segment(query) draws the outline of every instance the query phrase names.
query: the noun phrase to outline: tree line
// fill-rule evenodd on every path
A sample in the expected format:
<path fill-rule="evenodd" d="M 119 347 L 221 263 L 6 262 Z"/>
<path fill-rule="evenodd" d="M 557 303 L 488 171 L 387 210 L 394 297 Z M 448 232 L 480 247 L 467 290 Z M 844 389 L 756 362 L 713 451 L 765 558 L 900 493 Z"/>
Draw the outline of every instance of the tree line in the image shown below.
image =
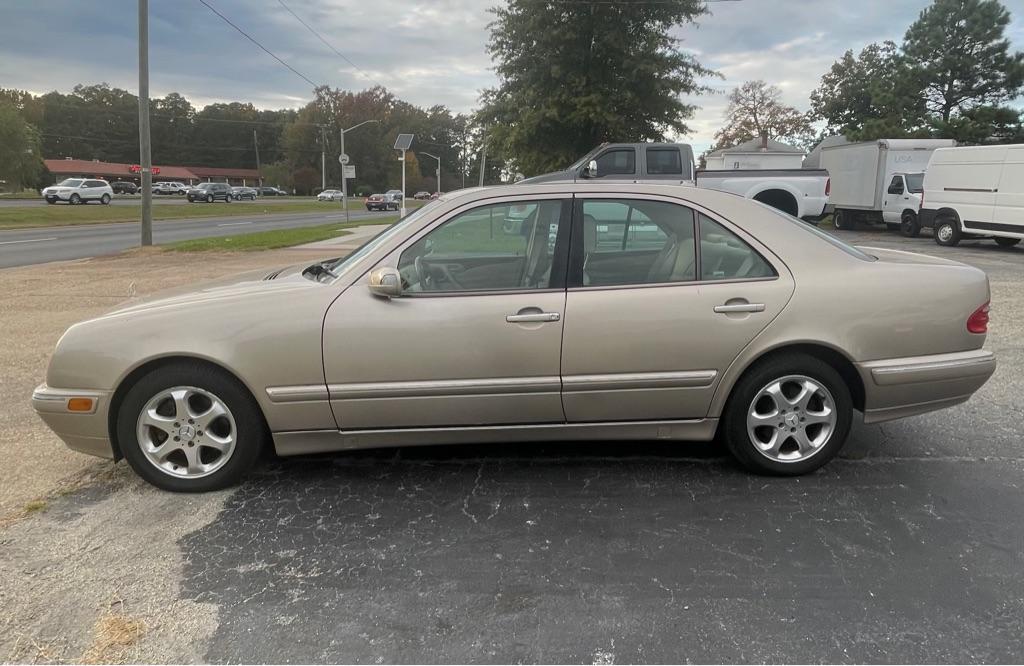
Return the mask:
<path fill-rule="evenodd" d="M 445 106 L 417 107 L 378 87 L 358 92 L 321 87 L 302 109 L 261 110 L 244 103 L 211 104 L 199 110 L 177 92 L 152 101 L 153 158 L 156 163 L 255 167 L 257 141 L 265 180 L 311 192 L 319 185 L 321 150 L 327 150 L 327 186 L 339 185 L 338 130 L 369 119 L 379 120 L 346 136 L 346 149 L 357 169 L 356 187 L 389 188 L 399 183 L 399 165 L 391 148 L 398 132 L 415 133 L 408 188 L 434 190 L 435 161 L 415 152 L 436 154 L 442 159 L 442 191 L 476 182 L 481 154 L 486 151 L 486 184 L 562 168 L 601 142 L 661 141 L 686 134 L 697 107 L 687 99 L 713 91 L 705 82 L 720 75 L 702 65 L 671 32 L 676 26 L 696 23 L 708 10 L 704 0 L 660 0 L 656 2 L 553 2 L 549 0 L 511 0 L 494 10 L 488 51 L 494 61 L 499 84 L 481 93 L 479 109 L 468 115 L 454 113 Z M 1024 142 L 1021 110 L 1010 105 L 1024 92 L 1024 53 L 1012 51 L 1005 35 L 1011 14 L 999 0 L 934 0 L 907 29 L 901 44 L 888 41 L 845 52 L 822 77 L 805 112 L 782 103 L 780 89 L 763 81 L 749 81 L 729 92 L 725 121 L 714 140 L 720 148 L 764 136 L 808 148 L 824 136 L 841 133 L 852 141 L 907 137 L 953 138 L 962 143 Z M 138 160 L 136 100 L 132 93 L 102 84 L 36 96 L 20 91 L 0 90 L 0 179 L 29 181 L 40 154 L 129 162 Z"/>

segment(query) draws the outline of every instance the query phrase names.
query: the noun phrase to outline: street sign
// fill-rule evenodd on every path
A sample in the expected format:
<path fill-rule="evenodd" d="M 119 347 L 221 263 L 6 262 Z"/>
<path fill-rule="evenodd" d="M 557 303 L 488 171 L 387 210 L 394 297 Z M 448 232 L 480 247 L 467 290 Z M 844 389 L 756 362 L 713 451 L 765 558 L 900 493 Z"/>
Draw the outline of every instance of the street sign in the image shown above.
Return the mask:
<path fill-rule="evenodd" d="M 356 170 L 355 165 L 343 165 L 343 177 L 346 179 L 352 179 L 356 178 Z"/>
<path fill-rule="evenodd" d="M 350 159 L 349 155 L 345 154 L 340 154 L 338 160 L 341 165 L 345 165 L 349 164 L 350 160 Z"/>
<path fill-rule="evenodd" d="M 398 134 L 394 147 L 395 150 L 405 151 L 409 149 L 413 140 L 414 134 Z"/>

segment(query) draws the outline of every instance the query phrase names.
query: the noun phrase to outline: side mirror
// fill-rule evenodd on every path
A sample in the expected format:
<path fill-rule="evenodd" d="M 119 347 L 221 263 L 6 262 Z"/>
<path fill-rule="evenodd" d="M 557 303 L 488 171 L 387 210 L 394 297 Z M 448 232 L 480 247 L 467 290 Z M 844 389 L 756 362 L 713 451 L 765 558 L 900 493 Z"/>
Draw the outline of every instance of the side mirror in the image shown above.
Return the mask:
<path fill-rule="evenodd" d="M 598 168 L 596 160 L 591 160 L 588 164 L 583 170 L 581 175 L 586 178 L 594 178 L 598 176 Z"/>
<path fill-rule="evenodd" d="M 387 298 L 392 298 L 401 296 L 402 292 L 402 282 L 400 273 L 397 269 L 390 267 L 382 267 L 371 271 L 369 278 L 368 289 L 375 295 Z"/>

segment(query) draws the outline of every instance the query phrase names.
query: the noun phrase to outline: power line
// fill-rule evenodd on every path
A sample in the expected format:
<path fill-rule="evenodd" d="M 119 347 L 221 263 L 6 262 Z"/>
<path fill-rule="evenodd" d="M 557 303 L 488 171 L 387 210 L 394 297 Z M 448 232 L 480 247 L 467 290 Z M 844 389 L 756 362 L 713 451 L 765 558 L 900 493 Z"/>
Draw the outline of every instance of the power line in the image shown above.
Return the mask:
<path fill-rule="evenodd" d="M 319 85 L 315 83 L 264 46 L 257 40 L 240 28 L 229 19 L 218 11 L 205 0 L 198 0 L 202 4 L 241 34 L 261 49 L 295 74 L 311 85 L 314 89 Z"/>
<path fill-rule="evenodd" d="M 342 53 L 330 43 L 300 17 L 282 0 L 278 0 L 279 4 L 285 9 L 310 32 L 337 55 L 350 65 L 366 78 L 377 85 L 383 88 L 384 86 L 370 76 L 360 68 L 350 59 Z"/>

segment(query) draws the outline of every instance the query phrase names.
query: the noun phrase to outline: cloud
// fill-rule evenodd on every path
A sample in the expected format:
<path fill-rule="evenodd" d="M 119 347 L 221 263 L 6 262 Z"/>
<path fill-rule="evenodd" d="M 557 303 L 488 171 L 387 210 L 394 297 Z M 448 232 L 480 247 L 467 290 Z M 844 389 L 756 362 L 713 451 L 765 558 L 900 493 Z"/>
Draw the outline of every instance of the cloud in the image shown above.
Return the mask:
<path fill-rule="evenodd" d="M 443 104 L 463 113 L 476 106 L 480 91 L 497 83 L 487 51 L 489 8 L 501 0 L 285 0 L 289 7 L 351 61 L 340 58 L 305 28 L 275 0 L 207 0 L 221 12 L 310 79 L 336 87 L 362 89 L 380 83 L 405 100 L 420 106 Z M 691 134 L 684 138 L 703 151 L 721 125 L 727 91 L 746 80 L 762 79 L 781 88 L 785 102 L 805 110 L 822 74 L 846 49 L 858 50 L 872 41 L 897 40 L 930 0 L 814 0 L 741 0 L 713 3 L 697 25 L 682 25 L 673 30 L 685 49 L 725 78 L 705 81 L 718 92 L 686 100 L 702 107 L 690 122 Z M 44 4 L 30 0 L 5 0 L 0 35 L 0 86 L 22 88 L 38 93 L 104 81 L 132 91 L 137 90 L 135 2 L 102 3 L 102 20 L 96 21 L 96 6 L 76 0 L 49 0 Z M 178 91 L 199 105 L 217 101 L 244 100 L 264 108 L 298 107 L 311 98 L 310 86 L 257 48 L 195 0 L 151 4 L 151 90 L 155 97 Z M 1017 49 L 1024 49 L 1024 10 L 1018 10 L 1006 34 Z"/>

